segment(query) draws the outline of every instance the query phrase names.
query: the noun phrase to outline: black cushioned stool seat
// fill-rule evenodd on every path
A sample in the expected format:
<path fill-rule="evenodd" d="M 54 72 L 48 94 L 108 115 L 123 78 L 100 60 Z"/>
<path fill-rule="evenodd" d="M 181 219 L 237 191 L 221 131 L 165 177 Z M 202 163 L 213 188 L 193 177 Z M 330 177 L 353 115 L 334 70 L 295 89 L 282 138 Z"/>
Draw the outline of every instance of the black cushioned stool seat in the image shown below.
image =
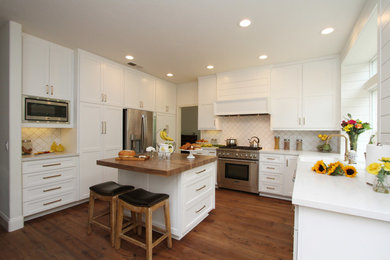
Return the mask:
<path fill-rule="evenodd" d="M 129 242 L 146 249 L 146 260 L 152 260 L 152 252 L 153 248 L 166 239 L 168 248 L 172 247 L 171 229 L 169 207 L 169 194 L 154 193 L 141 189 L 138 189 L 122 194 L 118 196 L 118 205 L 116 233 L 115 236 L 115 245 L 116 249 L 120 249 L 121 238 Z M 152 225 L 152 212 L 162 207 L 164 208 L 165 230 L 161 228 Z M 125 235 L 128 231 L 133 230 L 141 236 L 143 223 L 142 222 L 142 214 L 145 214 L 145 243 L 135 238 Z M 137 216 L 132 220 L 133 224 L 122 229 L 123 223 L 123 217 L 124 209 L 131 210 L 132 217 Z M 152 240 L 152 230 L 156 230 L 162 234 L 154 243 Z"/>
<path fill-rule="evenodd" d="M 88 234 L 92 233 L 92 223 L 110 232 L 111 241 L 111 245 L 114 247 L 115 240 L 116 220 L 117 207 L 118 195 L 134 190 L 134 186 L 125 185 L 121 185 L 112 181 L 101 183 L 90 187 L 89 209 L 88 226 Z M 96 198 L 103 201 L 109 202 L 110 206 L 110 210 L 109 211 L 97 216 L 94 216 L 94 202 Z M 108 226 L 98 221 L 96 219 L 109 214 L 110 216 L 109 226 Z"/>
<path fill-rule="evenodd" d="M 119 198 L 129 204 L 131 204 L 135 206 L 144 207 L 150 207 L 164 200 L 169 198 L 169 195 L 165 194 L 155 193 L 150 192 L 140 188 L 127 193 L 125 193 L 119 196 Z"/>
<path fill-rule="evenodd" d="M 135 187 L 128 185 L 121 185 L 116 183 L 112 181 L 108 181 L 108 182 L 101 183 L 90 187 L 89 189 L 94 192 L 100 195 L 107 196 L 115 196 L 122 193 L 128 192 L 135 189 L 133 188 Z"/>

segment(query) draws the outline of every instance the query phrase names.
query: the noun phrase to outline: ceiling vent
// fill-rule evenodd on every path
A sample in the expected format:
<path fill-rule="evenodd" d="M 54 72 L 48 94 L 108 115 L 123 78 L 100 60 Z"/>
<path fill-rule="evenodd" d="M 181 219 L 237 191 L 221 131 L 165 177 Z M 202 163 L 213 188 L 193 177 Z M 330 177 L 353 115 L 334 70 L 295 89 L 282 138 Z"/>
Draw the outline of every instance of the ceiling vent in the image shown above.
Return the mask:
<path fill-rule="evenodd" d="M 127 64 L 132 67 L 136 68 L 137 69 L 141 69 L 144 67 L 137 65 L 137 64 L 132 62 L 128 62 Z"/>

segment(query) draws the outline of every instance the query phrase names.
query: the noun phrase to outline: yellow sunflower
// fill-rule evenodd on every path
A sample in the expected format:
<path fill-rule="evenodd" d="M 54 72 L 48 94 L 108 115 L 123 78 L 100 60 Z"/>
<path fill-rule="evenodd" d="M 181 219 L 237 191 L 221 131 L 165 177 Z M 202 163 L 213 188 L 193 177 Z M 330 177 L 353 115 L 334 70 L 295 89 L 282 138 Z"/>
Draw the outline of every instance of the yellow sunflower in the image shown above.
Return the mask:
<path fill-rule="evenodd" d="M 377 163 L 375 162 L 368 165 L 366 169 L 368 173 L 372 174 L 377 175 L 380 170 L 381 170 L 382 166 L 382 164 L 381 163 Z"/>
<path fill-rule="evenodd" d="M 317 173 L 321 174 L 325 174 L 327 170 L 327 166 L 326 165 L 323 161 L 324 160 L 319 160 L 321 161 L 317 161 L 317 162 L 312 169 Z"/>
<path fill-rule="evenodd" d="M 384 170 L 386 171 L 390 171 L 390 162 L 386 162 L 382 165 L 384 166 Z"/>
<path fill-rule="evenodd" d="M 351 178 L 356 176 L 357 175 L 357 171 L 355 167 L 350 165 L 346 165 L 348 166 L 343 167 L 343 171 L 344 171 L 346 177 L 351 177 Z"/>
<path fill-rule="evenodd" d="M 386 162 L 390 162 L 390 157 L 383 157 L 382 156 L 381 161 Z"/>
<path fill-rule="evenodd" d="M 328 170 L 328 175 L 336 176 L 339 175 L 343 175 L 344 173 L 343 168 L 343 164 L 340 162 L 338 161 L 334 163 L 330 163 L 327 170 Z"/>

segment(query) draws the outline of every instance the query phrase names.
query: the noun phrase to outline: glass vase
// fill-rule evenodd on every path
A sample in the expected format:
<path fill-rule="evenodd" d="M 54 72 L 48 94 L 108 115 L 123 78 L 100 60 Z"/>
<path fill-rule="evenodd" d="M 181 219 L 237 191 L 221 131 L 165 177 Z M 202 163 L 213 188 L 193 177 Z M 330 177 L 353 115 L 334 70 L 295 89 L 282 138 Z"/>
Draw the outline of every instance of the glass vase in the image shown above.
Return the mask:
<path fill-rule="evenodd" d="M 349 136 L 350 146 L 350 150 L 357 151 L 358 138 L 358 134 L 354 133 L 350 133 Z"/>
<path fill-rule="evenodd" d="M 389 191 L 388 178 L 386 174 L 384 174 L 378 173 L 378 174 L 375 179 L 373 185 L 373 189 L 375 192 L 384 193 L 389 193 Z"/>

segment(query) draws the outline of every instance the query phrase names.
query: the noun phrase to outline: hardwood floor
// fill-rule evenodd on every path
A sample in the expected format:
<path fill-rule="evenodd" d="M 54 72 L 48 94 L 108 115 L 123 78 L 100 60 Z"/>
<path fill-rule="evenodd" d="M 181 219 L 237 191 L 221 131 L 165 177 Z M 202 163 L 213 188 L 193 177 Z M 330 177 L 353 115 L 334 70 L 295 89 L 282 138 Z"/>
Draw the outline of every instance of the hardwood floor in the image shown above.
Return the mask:
<path fill-rule="evenodd" d="M 233 259 L 237 260 L 262 259 L 292 259 L 293 235 L 293 214 L 291 202 L 261 197 L 252 194 L 220 189 L 216 193 L 216 209 L 201 223 L 180 241 L 173 240 L 173 249 L 168 249 L 165 242 L 157 246 L 153 251 L 153 259 L 189 260 L 194 259 Z M 35 219 L 26 222 L 24 228 L 10 233 L 0 230 L 0 259 L 140 259 L 145 259 L 145 250 L 123 241 L 119 251 L 111 247 L 108 232 L 95 227 L 91 235 L 87 235 L 87 217 L 88 205 L 85 203 L 74 207 Z M 96 203 L 97 212 L 105 210 L 106 204 Z"/>

